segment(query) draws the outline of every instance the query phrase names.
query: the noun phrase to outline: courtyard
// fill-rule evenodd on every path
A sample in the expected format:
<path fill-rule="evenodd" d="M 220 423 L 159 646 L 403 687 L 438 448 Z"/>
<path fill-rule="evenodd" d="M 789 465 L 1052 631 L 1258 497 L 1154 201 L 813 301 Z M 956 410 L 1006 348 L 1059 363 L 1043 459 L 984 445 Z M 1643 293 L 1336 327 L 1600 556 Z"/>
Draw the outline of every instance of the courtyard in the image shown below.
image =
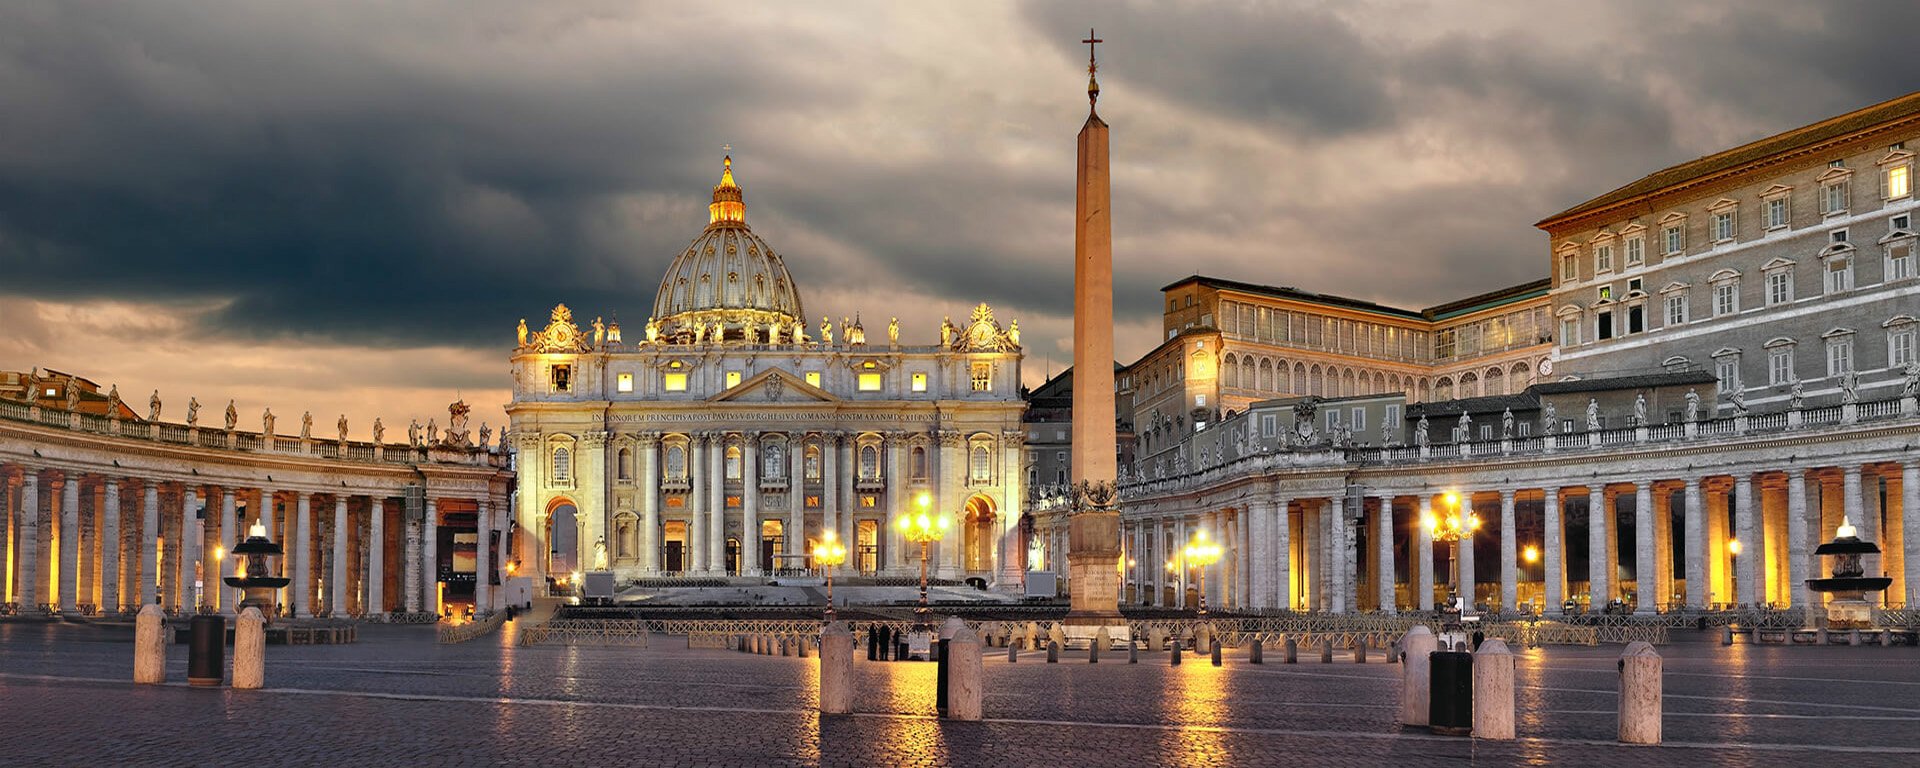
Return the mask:
<path fill-rule="evenodd" d="M 816 660 L 686 648 L 683 638 L 656 635 L 649 647 L 513 646 L 513 628 L 461 645 L 441 645 L 423 628 L 363 626 L 357 645 L 270 647 L 265 691 L 198 690 L 185 686 L 185 646 L 169 647 L 169 686 L 131 685 L 131 632 L 111 627 L 0 623 L 0 720 L 7 724 L 6 762 L 17 764 L 198 765 L 252 761 L 281 765 L 1358 765 L 1405 764 L 1714 765 L 1783 764 L 1912 765 L 1920 753 L 1920 669 L 1908 648 L 1722 646 L 1703 635 L 1684 634 L 1660 650 L 1665 659 L 1665 745 L 1629 748 L 1614 743 L 1617 645 L 1525 650 L 1518 664 L 1519 740 L 1503 743 L 1439 737 L 1394 724 L 1399 665 L 1337 661 L 1252 665 L 1237 651 L 1218 669 L 1193 654 L 1173 668 L 1164 653 L 1142 654 L 1136 666 L 1113 654 L 1092 666 L 1077 652 L 1050 666 L 1037 651 L 1010 665 L 1003 649 L 988 649 L 985 722 L 942 722 L 933 711 L 934 665 L 857 661 L 855 715 L 818 716 Z"/>

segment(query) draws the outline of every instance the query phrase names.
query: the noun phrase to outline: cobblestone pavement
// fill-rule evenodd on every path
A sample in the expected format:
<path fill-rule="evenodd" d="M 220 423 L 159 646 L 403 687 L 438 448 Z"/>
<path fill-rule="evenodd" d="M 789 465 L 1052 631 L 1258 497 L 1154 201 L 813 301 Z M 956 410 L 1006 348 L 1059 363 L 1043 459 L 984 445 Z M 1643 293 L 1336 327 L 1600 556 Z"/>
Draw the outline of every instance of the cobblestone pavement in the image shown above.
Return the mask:
<path fill-rule="evenodd" d="M 816 660 L 686 649 L 678 638 L 656 637 L 652 648 L 509 646 L 504 636 L 442 647 L 422 628 L 364 627 L 358 645 L 268 648 L 268 691 L 132 686 L 130 630 L 14 623 L 0 626 L 0 764 L 204 765 L 257 759 L 272 765 L 863 765 L 1445 765 L 1449 764 L 1674 765 L 1826 764 L 1860 766 L 1920 764 L 1920 660 L 1910 648 L 1769 648 L 1682 642 L 1662 648 L 1666 668 L 1665 747 L 1625 747 L 1614 743 L 1617 646 L 1526 651 L 1519 664 L 1520 740 L 1502 743 L 1433 736 L 1394 725 L 1399 668 L 1379 661 L 1250 665 L 1242 655 L 1218 669 L 1192 654 L 1176 669 L 1163 654 L 1143 654 L 1137 666 L 1110 655 L 1090 666 L 1081 653 L 1052 666 L 1031 652 L 1012 665 L 997 648 L 987 654 L 987 722 L 958 724 L 933 718 L 932 664 L 857 662 L 857 715 L 824 719 L 816 713 Z M 169 680 L 185 680 L 185 647 L 169 649 Z"/>

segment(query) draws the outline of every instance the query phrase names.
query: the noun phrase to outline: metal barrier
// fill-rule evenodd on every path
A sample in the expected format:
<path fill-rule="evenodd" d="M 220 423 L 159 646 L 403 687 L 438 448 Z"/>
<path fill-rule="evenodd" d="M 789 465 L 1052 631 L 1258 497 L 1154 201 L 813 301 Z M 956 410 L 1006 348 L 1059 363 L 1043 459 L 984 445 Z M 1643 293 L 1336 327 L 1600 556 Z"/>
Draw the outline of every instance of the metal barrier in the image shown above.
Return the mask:
<path fill-rule="evenodd" d="M 470 641 L 491 633 L 506 621 L 506 612 L 500 611 L 480 620 L 466 622 L 458 625 L 448 624 L 440 626 L 437 633 L 438 642 L 442 644 L 456 644 Z"/>
<path fill-rule="evenodd" d="M 649 634 L 645 622 L 633 620 L 609 619 L 555 619 L 521 630 L 518 640 L 519 646 L 530 646 L 542 643 L 559 643 L 579 645 L 626 645 L 647 647 Z"/>

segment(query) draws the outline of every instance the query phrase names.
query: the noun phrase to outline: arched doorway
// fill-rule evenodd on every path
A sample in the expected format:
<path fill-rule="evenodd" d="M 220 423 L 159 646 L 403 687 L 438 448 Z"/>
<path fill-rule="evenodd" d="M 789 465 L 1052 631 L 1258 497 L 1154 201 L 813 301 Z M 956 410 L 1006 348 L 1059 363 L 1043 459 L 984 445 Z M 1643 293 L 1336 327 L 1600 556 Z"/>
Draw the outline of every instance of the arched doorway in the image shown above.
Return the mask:
<path fill-rule="evenodd" d="M 968 499 L 963 530 L 963 557 L 965 570 L 972 572 L 992 572 L 995 567 L 994 547 L 998 536 L 997 516 L 991 500 L 984 496 L 976 495 Z"/>
<path fill-rule="evenodd" d="M 550 503 L 547 516 L 545 538 L 548 544 L 546 556 L 546 572 L 551 580 L 557 583 L 569 581 L 572 573 L 581 569 L 579 554 L 579 529 L 576 506 L 569 500 L 562 498 Z"/>

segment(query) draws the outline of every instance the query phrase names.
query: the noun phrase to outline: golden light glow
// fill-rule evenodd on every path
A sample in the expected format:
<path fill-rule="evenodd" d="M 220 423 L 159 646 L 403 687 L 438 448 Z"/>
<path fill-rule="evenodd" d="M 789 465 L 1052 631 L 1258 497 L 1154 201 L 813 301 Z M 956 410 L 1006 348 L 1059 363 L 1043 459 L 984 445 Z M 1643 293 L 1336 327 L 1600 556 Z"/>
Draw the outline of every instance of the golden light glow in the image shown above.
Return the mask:
<path fill-rule="evenodd" d="M 922 492 L 915 497 L 915 504 L 923 511 L 930 508 L 932 503 L 932 499 L 930 493 Z"/>
<path fill-rule="evenodd" d="M 1523 560 L 1529 564 L 1538 562 L 1540 558 L 1540 552 L 1535 546 L 1527 546 L 1523 552 Z"/>
<path fill-rule="evenodd" d="M 1443 518 L 1430 511 L 1422 515 L 1421 525 L 1428 530 L 1435 541 L 1446 542 L 1469 538 L 1480 529 L 1482 522 L 1478 516 L 1469 510 L 1463 516 L 1459 509 L 1459 494 L 1454 491 L 1447 491 L 1441 497 L 1449 510 Z"/>
<path fill-rule="evenodd" d="M 216 561 L 220 561 L 224 559 L 225 551 L 223 546 L 216 545 L 214 552 L 214 558 Z"/>
<path fill-rule="evenodd" d="M 1183 556 L 1186 561 L 1196 566 L 1203 568 L 1216 562 L 1220 559 L 1223 553 L 1223 549 L 1220 545 L 1208 543 L 1206 533 L 1204 530 L 1195 532 L 1193 542 L 1183 549 Z"/>
<path fill-rule="evenodd" d="M 1836 538 L 1853 538 L 1857 537 L 1857 530 L 1847 517 L 1843 516 L 1843 520 L 1836 530 Z"/>
<path fill-rule="evenodd" d="M 1742 550 L 1742 545 L 1740 541 L 1736 539 L 1729 539 L 1726 545 L 1728 552 L 1733 555 L 1740 555 Z"/>
<path fill-rule="evenodd" d="M 1453 491 L 1447 491 L 1443 496 L 1443 501 L 1450 507 L 1457 507 L 1459 503 L 1459 496 L 1457 492 Z"/>
<path fill-rule="evenodd" d="M 812 555 L 816 565 L 823 568 L 830 568 L 841 564 L 845 562 L 847 554 L 846 548 L 837 542 L 835 533 L 831 530 L 823 532 L 823 541 L 812 549 Z"/>
<path fill-rule="evenodd" d="M 265 538 L 267 534 L 265 525 L 260 522 L 256 522 L 249 528 L 249 537 Z"/>
<path fill-rule="evenodd" d="M 898 530 L 909 542 L 920 543 L 931 542 L 940 539 L 950 526 L 950 520 L 945 515 L 931 515 L 924 511 L 926 504 L 922 503 L 923 511 L 916 515 L 903 516 L 897 525 Z M 921 499 L 928 499 L 927 494 L 922 494 Z"/>

